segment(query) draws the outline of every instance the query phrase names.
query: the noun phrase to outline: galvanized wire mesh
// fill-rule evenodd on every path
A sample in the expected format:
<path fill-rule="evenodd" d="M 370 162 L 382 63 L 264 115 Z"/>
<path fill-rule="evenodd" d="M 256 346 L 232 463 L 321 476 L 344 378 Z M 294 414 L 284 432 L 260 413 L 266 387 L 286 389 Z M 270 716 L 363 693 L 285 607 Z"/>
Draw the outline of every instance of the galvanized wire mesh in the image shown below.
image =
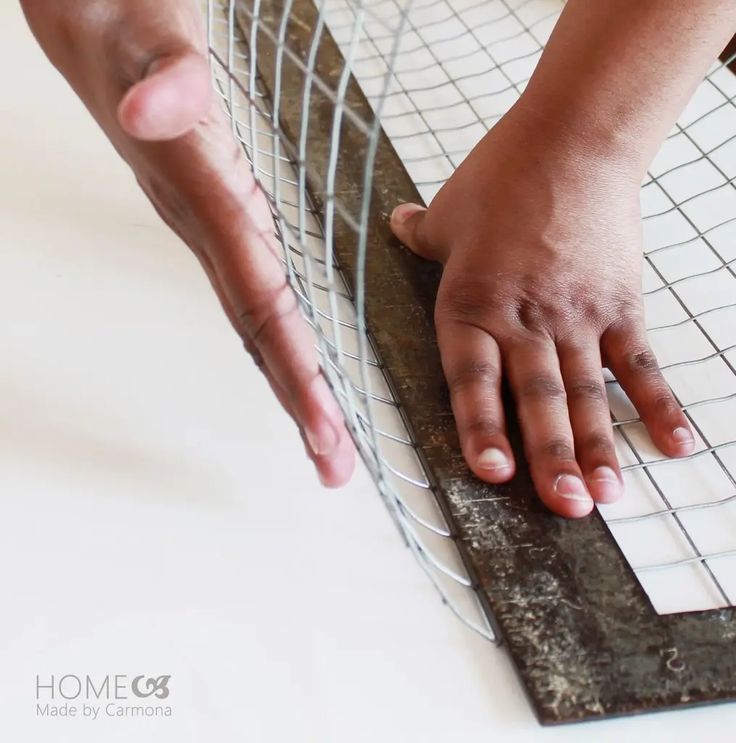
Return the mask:
<path fill-rule="evenodd" d="M 493 634 L 479 609 L 399 407 L 392 395 L 366 325 L 361 281 L 351 295 L 334 259 L 335 220 L 348 225 L 355 237 L 360 277 L 373 177 L 372 158 L 381 129 L 387 134 L 426 203 L 487 130 L 505 113 L 523 91 L 562 7 L 562 0 L 314 0 L 320 15 L 307 54 L 296 52 L 289 40 L 290 9 L 297 0 L 283 0 L 280 16 L 263 22 L 261 0 L 207 0 L 206 10 L 214 83 L 258 179 L 271 204 L 286 271 L 314 333 L 326 375 L 343 410 L 360 453 L 401 532 L 446 601 L 472 627 L 491 639 Z M 698 452 L 684 460 L 665 460 L 652 446 L 637 415 L 613 379 L 608 380 L 610 404 L 627 491 L 624 501 L 601 509 L 611 529 L 657 609 L 664 613 L 733 605 L 736 594 L 736 282 L 736 79 L 723 64 L 715 64 L 659 153 L 641 190 L 645 227 L 645 301 L 650 337 L 666 376 L 698 436 Z M 364 141 L 363 191 L 359 209 L 351 208 L 335 191 L 342 132 L 347 125 Z M 331 125 L 321 133 L 329 144 L 324 178 L 318 181 L 320 209 L 306 184 L 314 184 L 308 115 L 314 91 L 332 103 Z M 286 134 L 280 122 L 281 76 L 295 65 L 305 81 L 301 122 Z M 338 85 L 329 85 L 316 71 L 317 52 L 329 29 L 343 54 Z M 264 36 L 277 51 L 274 79 L 262 80 L 258 55 Z M 350 107 L 345 94 L 352 74 L 371 104 L 371 116 Z M 247 18 L 245 34 L 237 18 Z"/>

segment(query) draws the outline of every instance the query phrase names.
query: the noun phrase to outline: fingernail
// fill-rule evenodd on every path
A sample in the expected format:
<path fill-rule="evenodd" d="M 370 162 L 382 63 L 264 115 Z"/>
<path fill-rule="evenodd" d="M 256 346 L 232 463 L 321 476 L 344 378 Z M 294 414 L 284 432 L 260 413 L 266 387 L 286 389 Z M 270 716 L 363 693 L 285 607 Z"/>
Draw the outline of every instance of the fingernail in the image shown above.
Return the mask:
<path fill-rule="evenodd" d="M 612 468 L 605 466 L 600 466 L 593 471 L 590 480 L 596 487 L 596 495 L 599 500 L 611 501 L 616 500 L 621 496 L 622 492 L 621 484 L 615 472 Z"/>
<path fill-rule="evenodd" d="M 400 224 L 404 223 L 412 216 L 418 212 L 425 209 L 419 205 L 410 203 L 405 203 L 396 207 L 393 212 L 391 218 L 396 222 Z"/>
<path fill-rule="evenodd" d="M 336 430 L 328 423 L 324 423 L 318 431 L 307 429 L 304 432 L 311 450 L 317 456 L 324 456 L 332 452 L 336 447 L 338 443 L 338 436 Z"/>
<path fill-rule="evenodd" d="M 673 431 L 672 436 L 673 441 L 679 446 L 685 446 L 694 444 L 694 438 L 691 432 L 686 427 L 678 427 Z"/>
<path fill-rule="evenodd" d="M 477 465 L 480 469 L 489 470 L 507 469 L 510 465 L 509 460 L 504 452 L 497 448 L 487 448 L 478 456 Z"/>
<path fill-rule="evenodd" d="M 586 489 L 582 480 L 576 476 L 565 474 L 558 477 L 555 483 L 555 491 L 561 497 L 570 500 L 584 502 L 591 502 L 591 498 Z"/>

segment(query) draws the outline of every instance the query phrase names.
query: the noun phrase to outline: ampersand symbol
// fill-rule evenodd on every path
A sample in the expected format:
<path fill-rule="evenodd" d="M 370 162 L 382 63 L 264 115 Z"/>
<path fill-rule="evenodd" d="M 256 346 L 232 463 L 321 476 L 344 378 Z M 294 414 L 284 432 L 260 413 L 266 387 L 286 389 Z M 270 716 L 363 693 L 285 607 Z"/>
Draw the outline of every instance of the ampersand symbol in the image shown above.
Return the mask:
<path fill-rule="evenodd" d="M 164 675 L 157 677 L 149 677 L 145 679 L 145 690 L 141 690 L 140 683 L 145 677 L 141 675 L 134 678 L 131 685 L 131 689 L 136 696 L 142 698 L 146 698 L 154 695 L 158 698 L 163 699 L 167 698 L 169 695 L 168 683 L 171 675 Z"/>

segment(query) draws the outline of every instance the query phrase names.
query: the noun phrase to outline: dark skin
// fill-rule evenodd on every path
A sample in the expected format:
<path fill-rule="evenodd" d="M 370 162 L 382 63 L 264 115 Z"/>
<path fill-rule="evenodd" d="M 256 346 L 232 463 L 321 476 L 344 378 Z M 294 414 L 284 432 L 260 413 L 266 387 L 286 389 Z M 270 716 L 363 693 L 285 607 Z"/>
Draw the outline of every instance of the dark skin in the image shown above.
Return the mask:
<path fill-rule="evenodd" d="M 321 373 L 311 331 L 300 315 L 296 299 L 287 284 L 274 237 L 270 210 L 254 179 L 241 147 L 234 141 L 229 124 L 213 97 L 201 11 L 195 2 L 168 0 L 151 3 L 146 0 L 26 0 L 22 5 L 32 29 L 51 61 L 65 76 L 131 169 L 160 216 L 192 250 L 207 274 L 232 325 L 264 373 L 281 404 L 298 424 L 306 450 L 325 486 L 340 486 L 348 480 L 354 468 L 354 450 L 340 411 Z"/>
<path fill-rule="evenodd" d="M 537 70 L 520 100 L 469 155 L 426 210 L 415 205 L 401 205 L 392 216 L 392 229 L 418 254 L 445 264 L 435 315 L 437 333 L 465 458 L 476 476 L 495 484 L 512 478 L 516 465 L 506 435 L 499 388 L 505 375 L 513 391 L 532 474 L 539 495 L 551 510 L 568 517 L 585 516 L 597 502 L 610 502 L 623 494 L 602 378 L 602 364 L 610 367 L 637 407 L 655 443 L 668 456 L 688 455 L 695 445 L 690 428 L 659 371 L 644 332 L 641 292 L 641 230 L 637 190 L 646 167 L 700 78 L 736 29 L 736 8 L 731 0 L 569 0 Z M 207 273 L 228 317 L 267 377 L 280 402 L 296 422 L 323 484 L 336 487 L 350 479 L 355 453 L 340 412 L 320 372 L 311 333 L 301 317 L 279 261 L 270 212 L 212 94 L 199 5 L 191 0 L 22 0 L 23 9 L 42 48 L 74 88 L 131 169 L 161 216 L 194 252 Z"/>
<path fill-rule="evenodd" d="M 500 393 L 502 376 L 507 378 L 515 399 L 527 457 L 538 495 L 551 510 L 568 518 L 587 515 L 595 503 L 613 502 L 624 493 L 601 368 L 607 365 L 632 400 L 657 447 L 666 455 L 683 457 L 694 450 L 691 428 L 663 377 L 646 338 L 641 290 L 642 246 L 639 186 L 654 155 L 699 81 L 736 29 L 736 7 L 731 1 L 609 0 L 598 2 L 569 0 L 532 78 L 520 100 L 482 140 L 442 188 L 427 210 L 408 204 L 395 209 L 391 222 L 396 235 L 417 253 L 445 264 L 434 321 L 465 458 L 477 477 L 495 484 L 511 479 L 516 464 L 506 436 Z"/>

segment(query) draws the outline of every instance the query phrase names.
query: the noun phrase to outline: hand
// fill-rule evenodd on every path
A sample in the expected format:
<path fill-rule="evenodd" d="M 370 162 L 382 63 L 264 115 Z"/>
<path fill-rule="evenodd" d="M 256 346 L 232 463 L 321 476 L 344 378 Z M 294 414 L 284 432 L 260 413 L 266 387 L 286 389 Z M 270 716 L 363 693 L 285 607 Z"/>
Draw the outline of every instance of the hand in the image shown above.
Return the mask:
<path fill-rule="evenodd" d="M 184 0 L 66 0 L 26 0 L 22 3 L 32 29 L 51 61 L 60 69 L 128 164 L 161 217 L 187 243 L 202 264 L 230 320 L 263 371 L 280 402 L 297 423 L 323 484 L 338 486 L 349 480 L 354 464 L 354 451 L 339 409 L 319 369 L 313 335 L 299 313 L 296 297 L 287 285 L 274 236 L 274 225 L 268 204 L 256 184 L 241 148 L 236 144 L 222 110 L 213 99 L 206 44 L 197 2 Z"/>
<path fill-rule="evenodd" d="M 640 174 L 623 159 L 584 149 L 574 136 L 565 136 L 517 105 L 484 138 L 442 188 L 427 210 L 411 204 L 398 206 L 391 218 L 395 234 L 417 254 L 445 264 L 434 313 L 437 335 L 464 457 L 477 477 L 494 484 L 511 479 L 516 466 L 506 434 L 501 394 L 502 374 L 507 378 L 513 394 L 533 481 L 541 499 L 553 511 L 569 518 L 589 514 L 595 502 L 611 502 L 622 495 L 622 480 L 614 449 L 612 429 L 601 365 L 610 368 L 638 410 L 654 442 L 666 455 L 686 455 L 693 450 L 694 440 L 685 417 L 664 380 L 645 336 L 641 291 L 642 242 L 639 206 Z"/>

